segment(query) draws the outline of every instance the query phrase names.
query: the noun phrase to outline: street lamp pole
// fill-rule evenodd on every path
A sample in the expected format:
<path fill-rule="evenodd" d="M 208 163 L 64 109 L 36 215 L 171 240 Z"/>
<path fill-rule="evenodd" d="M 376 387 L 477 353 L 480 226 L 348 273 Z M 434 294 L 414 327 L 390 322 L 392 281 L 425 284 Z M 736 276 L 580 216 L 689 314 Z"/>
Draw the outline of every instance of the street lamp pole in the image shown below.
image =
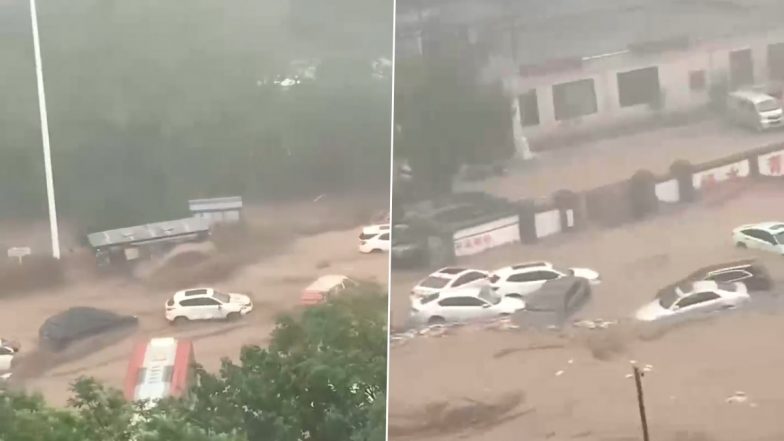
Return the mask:
<path fill-rule="evenodd" d="M 35 66 L 37 81 L 37 87 L 42 141 L 43 147 L 45 173 L 51 240 L 52 255 L 56 259 L 60 259 L 60 250 L 59 237 L 53 180 L 48 121 L 47 115 L 42 66 L 37 14 L 36 1 L 30 0 L 30 7 L 34 49 Z"/>

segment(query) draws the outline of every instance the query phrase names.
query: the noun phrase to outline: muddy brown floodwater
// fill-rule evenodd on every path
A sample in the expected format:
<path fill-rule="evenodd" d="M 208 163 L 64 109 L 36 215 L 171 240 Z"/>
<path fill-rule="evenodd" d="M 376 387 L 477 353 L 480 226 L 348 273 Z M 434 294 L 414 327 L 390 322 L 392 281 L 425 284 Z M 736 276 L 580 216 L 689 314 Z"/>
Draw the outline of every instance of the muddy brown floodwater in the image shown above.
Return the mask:
<path fill-rule="evenodd" d="M 297 311 L 301 289 L 318 276 L 329 273 L 338 273 L 387 285 L 387 255 L 363 255 L 356 250 L 359 227 L 345 227 L 358 221 L 344 213 L 343 224 L 336 224 L 338 215 L 334 213 L 327 228 L 343 228 L 339 230 L 309 235 L 292 230 L 299 224 L 293 216 L 285 232 L 291 241 L 272 254 L 248 263 L 226 279 L 210 285 L 227 291 L 250 292 L 255 304 L 254 311 L 238 322 L 203 322 L 173 328 L 164 318 L 164 303 L 173 294 L 173 289 L 155 288 L 142 282 L 123 278 L 83 278 L 58 289 L 15 296 L 1 300 L 0 321 L 3 325 L 2 336 L 22 342 L 23 356 L 33 363 L 24 383 L 26 389 L 42 393 L 51 404 L 63 405 L 70 395 L 69 384 L 80 376 L 92 376 L 112 387 L 122 388 L 128 361 L 133 345 L 137 339 L 172 336 L 192 338 L 197 361 L 210 370 L 217 370 L 223 357 L 236 359 L 242 346 L 248 344 L 266 345 L 278 314 Z M 94 350 L 72 356 L 68 354 L 42 354 L 36 350 L 38 329 L 46 318 L 72 306 L 92 306 L 139 317 L 139 328 L 135 333 L 100 342 Z M 328 214 L 329 210 L 315 210 L 309 206 L 287 210 L 307 221 L 307 229 L 311 231 L 316 228 L 315 218 Z M 267 228 L 281 227 L 287 211 L 282 209 L 276 213 L 267 212 L 263 222 Z M 253 215 L 261 216 L 258 209 Z"/>
<path fill-rule="evenodd" d="M 609 441 L 641 439 L 640 426 L 630 360 L 653 367 L 643 378 L 652 440 L 661 441 L 756 441 L 784 439 L 784 392 L 779 385 L 784 354 L 780 343 L 784 332 L 784 314 L 762 310 L 722 316 L 681 327 L 654 339 L 641 339 L 633 327 L 620 325 L 603 330 L 571 330 L 559 335 L 513 331 L 462 329 L 440 337 L 418 337 L 392 349 L 390 379 L 390 439 L 395 440 L 559 440 Z M 569 234 L 537 244 L 508 246 L 460 261 L 463 266 L 492 269 L 520 261 L 545 259 L 564 266 L 586 266 L 602 272 L 603 284 L 595 288 L 593 301 L 579 314 L 582 319 L 626 319 L 639 306 L 652 299 L 660 288 L 703 266 L 751 256 L 759 258 L 779 282 L 778 289 L 784 293 L 784 257 L 736 249 L 729 236 L 732 228 L 743 223 L 784 218 L 784 187 L 781 182 L 751 184 L 706 198 L 703 202 L 617 229 L 596 229 Z M 408 290 L 424 273 L 393 273 L 392 306 L 397 325 L 406 316 Z M 738 391 L 746 395 L 726 401 Z"/>

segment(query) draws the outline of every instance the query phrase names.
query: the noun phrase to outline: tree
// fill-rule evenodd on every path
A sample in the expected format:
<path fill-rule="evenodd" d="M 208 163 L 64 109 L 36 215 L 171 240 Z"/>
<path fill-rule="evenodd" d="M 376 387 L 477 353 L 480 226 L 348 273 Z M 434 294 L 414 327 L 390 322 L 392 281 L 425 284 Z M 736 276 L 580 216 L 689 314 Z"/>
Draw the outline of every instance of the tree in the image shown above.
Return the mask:
<path fill-rule="evenodd" d="M 307 438 L 314 441 L 349 439 L 359 433 L 378 436 L 383 430 L 385 418 L 379 419 L 379 413 L 384 413 L 384 394 L 386 378 L 386 297 L 375 287 L 365 286 L 325 305 L 305 311 L 299 321 L 290 316 L 281 319 L 268 348 L 244 347 L 239 365 L 225 360 L 218 376 L 199 370 L 200 385 L 195 395 L 190 421 L 205 428 L 212 427 L 220 433 L 236 427 L 244 427 L 249 441 L 273 440 L 294 441 Z M 203 415 L 215 415 L 205 425 Z"/>
<path fill-rule="evenodd" d="M 390 180 L 378 171 L 389 169 L 390 78 L 374 79 L 369 70 L 372 59 L 390 54 L 391 40 L 356 38 L 356 33 L 336 44 L 323 43 L 336 28 L 342 34 L 347 26 L 317 28 L 308 39 L 294 33 L 284 23 L 287 0 L 222 2 L 193 0 L 186 5 L 148 0 L 133 2 L 75 0 L 69 3 L 45 2 L 39 5 L 42 49 L 59 215 L 81 230 L 95 231 L 188 216 L 187 199 L 237 194 L 250 203 L 277 199 L 312 198 L 322 193 L 362 189 L 384 192 Z M 46 205 L 29 13 L 21 1 L 2 6 L 13 28 L 4 32 L 0 47 L 4 69 L 0 70 L 0 80 L 6 87 L 0 88 L 0 207 L 4 217 L 23 218 L 45 217 Z M 292 75 L 294 61 L 302 59 L 318 64 L 315 81 L 285 90 L 270 82 L 276 75 Z M 357 12 L 350 24 L 370 28 L 366 32 L 378 36 L 377 10 L 391 22 L 391 6 L 381 6 L 379 1 L 345 0 L 346 6 L 369 3 L 373 11 Z M 313 7 L 330 9 L 311 0 Z"/>
<path fill-rule="evenodd" d="M 468 163 L 486 163 L 511 155 L 510 134 L 511 130 L 508 100 L 498 84 L 483 84 L 478 82 L 471 66 L 470 60 L 461 55 L 450 52 L 425 58 L 402 60 L 396 64 L 395 107 L 395 123 L 400 128 L 395 137 L 394 153 L 396 158 L 406 158 L 410 163 L 415 181 L 426 194 L 438 194 L 451 191 L 452 178 L 462 165 Z"/>
<path fill-rule="evenodd" d="M 212 374 L 197 366 L 198 383 L 188 398 L 163 400 L 151 408 L 126 402 L 118 391 L 105 387 L 91 379 L 80 379 L 73 384 L 74 395 L 67 409 L 55 409 L 47 406 L 40 396 L 10 393 L 0 396 L 0 440 L 8 441 L 295 441 L 306 439 L 317 441 L 384 441 L 385 435 L 386 405 L 385 401 L 387 336 L 386 327 L 386 297 L 376 285 L 365 285 L 325 304 L 308 309 L 299 317 L 285 316 L 280 318 L 268 349 L 252 346 L 244 347 L 238 364 L 225 359 L 219 373 Z"/>

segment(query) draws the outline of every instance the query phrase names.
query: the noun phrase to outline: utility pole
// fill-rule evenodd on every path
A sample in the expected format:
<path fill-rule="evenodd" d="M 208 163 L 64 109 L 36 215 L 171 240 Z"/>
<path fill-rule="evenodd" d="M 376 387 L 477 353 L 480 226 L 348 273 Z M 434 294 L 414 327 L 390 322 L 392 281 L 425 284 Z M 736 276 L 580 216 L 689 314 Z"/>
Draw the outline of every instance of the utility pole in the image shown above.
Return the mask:
<path fill-rule="evenodd" d="M 644 398 L 641 379 L 643 373 L 637 365 L 633 366 L 634 378 L 636 387 L 639 410 L 643 435 L 643 441 L 650 441 L 649 436 L 646 412 L 644 402 Z"/>
<path fill-rule="evenodd" d="M 44 86 L 38 25 L 37 10 L 35 0 L 30 0 L 30 8 L 34 50 L 35 67 L 36 73 L 40 120 L 44 159 L 47 197 L 51 239 L 52 256 L 56 259 L 60 259 L 60 253 L 59 234 L 53 182 L 52 162 L 51 158 L 49 132 Z"/>

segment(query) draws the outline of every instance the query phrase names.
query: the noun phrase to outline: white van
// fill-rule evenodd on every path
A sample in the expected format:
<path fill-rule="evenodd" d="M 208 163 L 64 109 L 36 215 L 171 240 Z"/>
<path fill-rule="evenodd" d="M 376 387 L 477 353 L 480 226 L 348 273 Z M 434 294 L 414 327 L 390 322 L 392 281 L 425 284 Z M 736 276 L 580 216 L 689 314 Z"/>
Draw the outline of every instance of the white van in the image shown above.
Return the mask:
<path fill-rule="evenodd" d="M 727 101 L 727 108 L 728 116 L 735 122 L 741 125 L 760 131 L 766 130 L 772 128 L 784 126 L 784 118 L 780 102 L 775 98 L 769 95 L 763 93 L 751 91 L 737 91 L 729 94 Z"/>

